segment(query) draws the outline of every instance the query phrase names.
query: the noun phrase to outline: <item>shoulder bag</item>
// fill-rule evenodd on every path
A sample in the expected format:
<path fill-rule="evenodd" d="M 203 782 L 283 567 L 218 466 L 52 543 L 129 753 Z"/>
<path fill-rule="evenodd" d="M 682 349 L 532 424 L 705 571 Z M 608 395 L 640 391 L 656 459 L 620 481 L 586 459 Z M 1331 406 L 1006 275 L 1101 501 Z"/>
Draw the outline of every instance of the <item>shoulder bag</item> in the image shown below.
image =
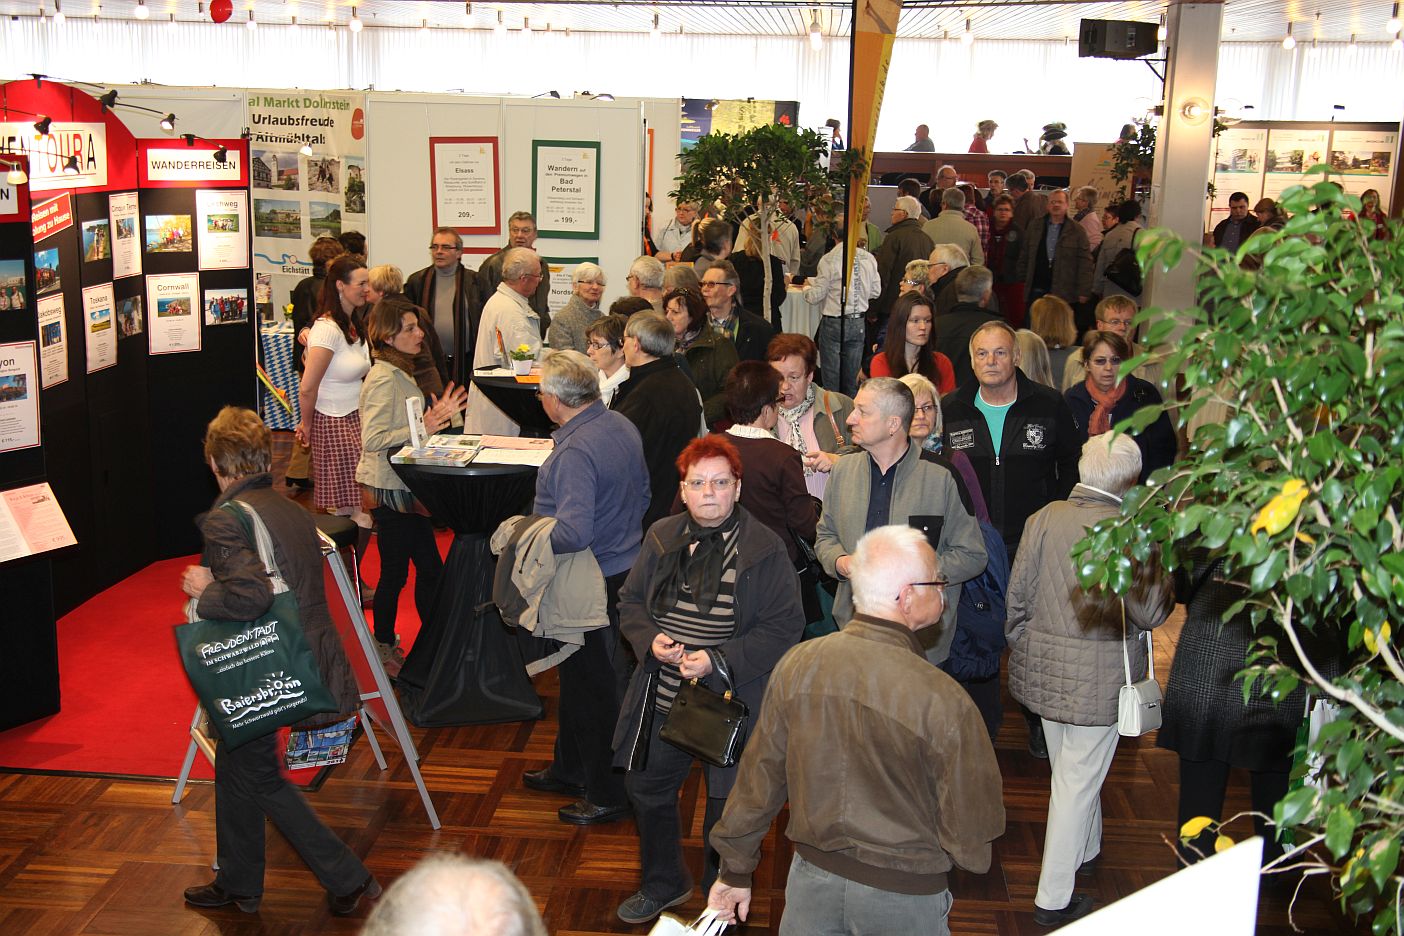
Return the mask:
<path fill-rule="evenodd" d="M 189 600 L 187 612 L 189 623 L 175 628 L 181 660 L 202 707 L 225 746 L 231 749 L 319 713 L 338 711 L 338 705 L 322 681 L 318 665 L 304 638 L 296 598 L 276 567 L 271 539 L 258 513 L 241 501 L 230 501 L 220 507 L 237 515 L 256 547 L 273 589 L 273 602 L 265 613 L 253 621 L 211 621 L 199 619 L 196 600 Z"/>
<path fill-rule="evenodd" d="M 1108 265 L 1104 273 L 1106 279 L 1132 296 L 1140 296 L 1143 287 L 1141 270 L 1135 254 L 1135 239 L 1140 230 L 1133 232 L 1131 246 L 1121 250 Z"/>
<path fill-rule="evenodd" d="M 711 647 L 707 651 L 715 670 L 727 687 L 724 693 L 717 693 L 704 686 L 695 678 L 681 684 L 664 723 L 659 730 L 659 738 L 713 766 L 724 768 L 735 766 L 739 757 L 744 728 L 750 712 L 745 703 L 734 697 L 734 682 L 724 655 Z"/>
<path fill-rule="evenodd" d="M 1120 602 L 1122 622 L 1125 682 L 1118 692 L 1118 730 L 1120 735 L 1126 737 L 1139 737 L 1159 728 L 1162 722 L 1162 692 L 1155 679 L 1153 642 L 1150 632 L 1145 632 L 1148 668 L 1146 678 L 1132 684 L 1127 645 L 1128 637 L 1126 627 L 1124 599 Z"/>

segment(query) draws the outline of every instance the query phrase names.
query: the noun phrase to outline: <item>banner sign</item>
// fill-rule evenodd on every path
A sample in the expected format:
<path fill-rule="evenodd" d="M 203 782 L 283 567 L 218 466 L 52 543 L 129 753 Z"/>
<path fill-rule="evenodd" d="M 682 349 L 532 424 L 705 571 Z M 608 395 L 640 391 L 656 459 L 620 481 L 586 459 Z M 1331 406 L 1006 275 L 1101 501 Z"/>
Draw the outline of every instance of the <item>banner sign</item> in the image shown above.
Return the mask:
<path fill-rule="evenodd" d="M 200 187 L 208 185 L 239 186 L 246 185 L 248 180 L 248 166 L 243 154 L 243 140 L 196 141 L 193 146 L 167 140 L 137 140 L 139 183 L 144 187 Z M 214 152 L 221 147 L 227 150 L 222 164 L 214 159 Z"/>
<path fill-rule="evenodd" d="M 495 235 L 501 233 L 498 141 L 497 137 L 429 137 L 433 221 L 434 227 L 448 226 L 463 235 Z"/>
<path fill-rule="evenodd" d="M 71 227 L 74 221 L 71 198 L 68 192 L 35 207 L 31 216 L 33 239 L 36 243 L 54 234 Z"/>
<path fill-rule="evenodd" d="M 23 154 L 29 158 L 29 184 L 32 191 L 85 188 L 103 188 L 107 186 L 107 152 L 106 127 L 101 123 L 51 122 L 48 134 L 39 135 L 32 122 L 0 122 L 0 153 Z M 70 156 L 74 157 L 76 171 L 65 172 Z"/>
<path fill-rule="evenodd" d="M 867 0 L 855 6 L 851 41 L 850 76 L 849 147 L 859 149 L 871 159 L 892 51 L 902 7 L 902 0 Z M 865 226 L 855 222 L 861 218 L 866 191 L 866 185 L 850 185 L 845 218 L 849 220 L 845 259 L 856 257 L 858 236 Z M 852 262 L 845 263 L 847 277 L 852 277 Z"/>

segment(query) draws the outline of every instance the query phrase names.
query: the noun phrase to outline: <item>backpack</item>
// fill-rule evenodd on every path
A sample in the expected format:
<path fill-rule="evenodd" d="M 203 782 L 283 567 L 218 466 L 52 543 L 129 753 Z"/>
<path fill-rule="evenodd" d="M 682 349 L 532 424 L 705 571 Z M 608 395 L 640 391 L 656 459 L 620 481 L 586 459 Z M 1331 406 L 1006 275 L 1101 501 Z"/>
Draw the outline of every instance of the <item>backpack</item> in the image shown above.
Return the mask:
<path fill-rule="evenodd" d="M 952 462 L 960 472 L 971 495 L 987 553 L 987 566 L 980 575 L 962 584 L 955 633 L 948 658 L 941 668 L 955 679 L 965 681 L 989 678 L 998 674 L 1005 645 L 1006 593 L 1010 575 L 1010 564 L 1003 540 L 991 523 L 973 468 L 967 458 L 953 458 Z"/>

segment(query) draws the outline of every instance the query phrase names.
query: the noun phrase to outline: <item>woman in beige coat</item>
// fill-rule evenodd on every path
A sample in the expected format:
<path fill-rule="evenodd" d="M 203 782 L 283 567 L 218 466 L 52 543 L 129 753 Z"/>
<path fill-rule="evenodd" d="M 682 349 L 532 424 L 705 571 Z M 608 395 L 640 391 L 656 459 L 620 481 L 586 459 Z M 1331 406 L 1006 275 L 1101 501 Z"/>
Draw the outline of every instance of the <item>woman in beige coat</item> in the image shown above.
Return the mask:
<path fill-rule="evenodd" d="M 1110 593 L 1083 591 L 1069 557 L 1072 548 L 1098 520 L 1117 515 L 1122 497 L 1136 482 L 1142 466 L 1139 449 L 1129 436 L 1102 434 L 1084 444 L 1079 465 L 1080 480 L 1065 501 L 1054 501 L 1029 518 L 1011 575 L 1007 595 L 1006 635 L 1011 648 L 1009 686 L 1012 696 L 1041 718 L 1053 773 L 1043 859 L 1034 912 L 1037 923 L 1051 926 L 1083 916 L 1092 909 L 1091 895 L 1072 893 L 1076 872 L 1089 869 L 1101 849 L 1100 791 L 1117 746 L 1117 698 L 1125 679 L 1123 640 L 1128 651 L 1132 681 L 1145 678 L 1147 647 L 1140 635 L 1164 622 L 1173 607 L 1172 580 L 1156 560 L 1134 567 L 1134 584 L 1123 603 Z"/>

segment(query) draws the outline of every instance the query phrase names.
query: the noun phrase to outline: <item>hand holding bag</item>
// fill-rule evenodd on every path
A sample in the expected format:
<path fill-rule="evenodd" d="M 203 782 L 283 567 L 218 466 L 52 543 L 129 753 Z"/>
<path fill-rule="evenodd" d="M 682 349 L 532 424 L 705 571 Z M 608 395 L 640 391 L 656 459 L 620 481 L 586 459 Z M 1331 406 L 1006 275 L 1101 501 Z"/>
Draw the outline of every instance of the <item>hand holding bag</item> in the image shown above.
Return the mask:
<path fill-rule="evenodd" d="M 707 649 L 715 670 L 727 686 L 725 693 L 719 694 L 702 685 L 695 677 L 681 685 L 659 733 L 661 739 L 713 766 L 727 768 L 735 765 L 739 757 L 743 731 L 749 711 L 745 703 L 734 697 L 734 682 L 724 656 L 714 649 Z"/>
<path fill-rule="evenodd" d="M 337 711 L 339 707 L 323 683 L 317 662 L 304 639 L 296 597 L 276 568 L 270 535 L 258 514 L 245 503 L 233 501 L 220 506 L 236 514 L 255 543 L 273 591 L 272 605 L 255 621 L 209 621 L 199 619 L 194 598 L 187 605 L 189 623 L 175 628 L 182 663 L 200 702 L 224 745 L 231 749 L 317 714 Z"/>
<path fill-rule="evenodd" d="M 1123 737 L 1139 737 L 1159 728 L 1162 722 L 1162 692 L 1155 679 L 1153 643 L 1150 632 L 1145 632 L 1148 668 L 1147 677 L 1139 682 L 1132 683 L 1127 646 L 1128 637 L 1126 627 L 1124 599 L 1121 604 L 1123 639 L 1123 657 L 1125 673 L 1125 684 L 1120 688 L 1118 698 L 1118 732 Z"/>

